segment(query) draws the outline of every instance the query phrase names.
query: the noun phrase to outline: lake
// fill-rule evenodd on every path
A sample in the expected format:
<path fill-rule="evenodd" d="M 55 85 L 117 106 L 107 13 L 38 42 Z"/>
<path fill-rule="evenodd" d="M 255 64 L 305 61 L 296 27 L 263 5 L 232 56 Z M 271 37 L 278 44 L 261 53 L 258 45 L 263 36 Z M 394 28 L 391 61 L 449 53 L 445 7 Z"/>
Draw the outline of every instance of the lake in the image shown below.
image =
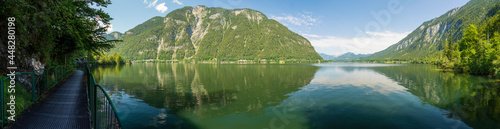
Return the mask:
<path fill-rule="evenodd" d="M 359 63 L 292 64 L 182 64 L 146 63 L 129 65 L 96 67 L 93 71 L 98 83 L 108 90 L 115 102 L 123 128 L 129 129 L 148 128 L 252 129 L 258 129 L 333 128 L 436 128 L 445 129 L 490 128 L 500 128 L 500 84 L 489 78 L 451 72 L 443 72 L 438 70 L 436 66 L 430 65 L 365 64 Z"/>

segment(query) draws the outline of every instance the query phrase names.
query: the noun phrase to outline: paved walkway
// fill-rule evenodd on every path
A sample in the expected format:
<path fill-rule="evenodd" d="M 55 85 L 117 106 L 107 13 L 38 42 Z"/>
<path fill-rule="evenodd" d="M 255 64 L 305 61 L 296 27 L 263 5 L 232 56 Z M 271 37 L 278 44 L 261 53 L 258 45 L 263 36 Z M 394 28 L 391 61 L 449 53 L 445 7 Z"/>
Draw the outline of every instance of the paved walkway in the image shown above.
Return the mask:
<path fill-rule="evenodd" d="M 84 72 L 78 69 L 75 73 L 64 82 L 60 83 L 60 86 L 53 90 L 51 94 L 45 99 L 35 104 L 31 108 L 21 115 L 11 127 L 11 128 L 16 129 L 40 129 L 44 128 L 59 129 L 87 129 L 91 128 L 90 123 L 87 98 L 85 87 L 85 82 L 83 82 L 84 76 Z"/>

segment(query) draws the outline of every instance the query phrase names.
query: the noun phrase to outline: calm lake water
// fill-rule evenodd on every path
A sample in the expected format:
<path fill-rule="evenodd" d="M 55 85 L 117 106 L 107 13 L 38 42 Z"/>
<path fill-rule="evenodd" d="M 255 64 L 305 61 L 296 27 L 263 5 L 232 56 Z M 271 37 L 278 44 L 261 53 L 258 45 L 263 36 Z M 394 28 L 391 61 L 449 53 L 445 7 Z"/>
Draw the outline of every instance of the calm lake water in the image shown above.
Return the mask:
<path fill-rule="evenodd" d="M 113 96 L 123 127 L 127 129 L 154 128 L 250 129 L 339 128 L 422 128 L 459 129 L 466 128 L 500 128 L 500 84 L 488 78 L 448 72 L 439 72 L 435 66 L 427 65 L 360 64 L 352 63 L 308 64 L 269 65 L 257 64 L 241 65 L 235 64 L 149 64 L 97 67 L 93 72 L 99 84 L 103 85 Z"/>

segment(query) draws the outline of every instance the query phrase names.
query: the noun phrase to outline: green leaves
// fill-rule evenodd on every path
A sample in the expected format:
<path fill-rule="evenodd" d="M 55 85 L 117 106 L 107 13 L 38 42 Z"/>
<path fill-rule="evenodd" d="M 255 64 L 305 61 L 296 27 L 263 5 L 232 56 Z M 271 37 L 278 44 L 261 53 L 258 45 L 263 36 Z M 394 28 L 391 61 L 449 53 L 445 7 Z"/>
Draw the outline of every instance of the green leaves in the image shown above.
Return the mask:
<path fill-rule="evenodd" d="M 466 31 L 470 24 L 477 25 L 478 28 L 482 28 L 484 23 L 493 15 L 497 13 L 500 8 L 499 0 L 472 0 L 465 5 L 459 8 L 453 9 L 438 17 L 425 22 L 406 37 L 396 44 L 389 47 L 385 50 L 375 53 L 367 59 L 380 59 L 378 60 L 393 59 L 418 60 L 427 60 L 438 59 L 438 54 L 441 49 L 437 46 L 442 43 L 445 43 L 449 37 L 453 37 L 454 42 L 462 39 L 464 31 Z M 499 28 L 500 26 L 492 27 L 489 29 Z M 477 32 L 481 33 L 483 32 L 479 31 Z"/>
<path fill-rule="evenodd" d="M 116 53 L 114 53 L 110 55 L 98 54 L 94 55 L 94 59 L 96 59 L 96 60 L 99 64 L 106 65 L 111 65 L 124 64 L 126 63 L 122 56 Z"/>
<path fill-rule="evenodd" d="M 493 75 L 497 74 L 500 67 L 499 63 L 500 58 L 499 54 L 500 50 L 496 47 L 499 42 L 495 37 L 490 45 L 489 40 L 489 36 L 488 39 L 484 39 L 485 36 L 481 36 L 478 32 L 476 25 L 472 25 L 464 32 L 464 36 L 459 42 L 459 50 L 453 48 L 452 45 L 446 45 L 444 52 L 445 58 L 441 62 L 443 68 L 455 69 L 468 72 L 471 74 L 482 75 Z M 491 24 L 487 24 L 484 30 L 489 29 Z M 459 58 L 454 54 L 459 53 Z M 485 32 L 489 33 L 489 31 L 481 31 Z M 495 20 L 494 18 L 489 20 Z M 499 31 L 498 29 L 494 31 Z M 451 41 L 450 44 L 453 44 Z M 498 34 L 498 32 L 494 33 Z M 498 37 L 498 35 L 494 36 Z"/>
<path fill-rule="evenodd" d="M 20 48 L 23 53 L 19 55 L 27 56 L 19 58 L 30 58 L 35 57 L 35 59 L 41 58 L 44 63 L 51 62 L 55 62 L 55 64 L 63 64 L 67 57 L 75 57 L 81 53 L 89 51 L 94 53 L 106 51 L 113 47 L 113 43 L 120 41 L 118 40 L 105 40 L 102 36 L 106 31 L 97 23 L 108 24 L 112 19 L 107 13 L 100 9 L 94 9 L 94 7 L 104 7 L 111 4 L 110 0 L 76 0 L 61 0 L 39 1 L 9 0 L 11 1 L 2 1 L 1 14 L 2 16 L 16 17 L 16 29 L 19 39 Z"/>

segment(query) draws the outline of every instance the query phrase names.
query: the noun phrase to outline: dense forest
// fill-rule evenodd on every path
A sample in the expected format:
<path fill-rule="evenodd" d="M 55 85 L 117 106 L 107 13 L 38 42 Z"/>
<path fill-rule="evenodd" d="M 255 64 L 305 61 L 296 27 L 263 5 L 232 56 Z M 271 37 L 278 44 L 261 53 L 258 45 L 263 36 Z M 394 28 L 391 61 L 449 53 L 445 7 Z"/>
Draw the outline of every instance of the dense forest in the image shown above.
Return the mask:
<path fill-rule="evenodd" d="M 487 16 L 489 17 L 487 21 L 479 25 L 483 27 L 479 28 L 471 24 L 468 28 L 463 34 L 463 38 L 457 42 L 453 42 L 453 40 L 451 37 L 444 45 L 444 49 L 441 54 L 440 59 L 441 60 L 439 64 L 444 68 L 449 69 L 453 69 L 468 72 L 472 74 L 485 75 L 495 75 L 500 76 L 500 12 L 499 14 L 500 6 L 499 2 L 495 7 L 488 12 Z"/>
<path fill-rule="evenodd" d="M 84 57 L 88 54 L 102 52 L 110 49 L 117 40 L 106 40 L 103 34 L 105 34 L 107 26 L 112 18 L 105 12 L 101 9 L 96 8 L 106 7 L 111 4 L 111 0 L 52 0 L 48 1 L 30 0 L 11 0 L 7 1 L 0 1 L 0 16 L 2 20 L 0 20 L 0 39 L 7 39 L 7 18 L 14 18 L 15 30 L 15 59 L 16 65 L 20 71 L 32 71 L 40 67 L 50 67 L 60 65 L 69 64 L 79 57 Z M 1 49 L 1 57 L 8 57 L 7 49 Z M 7 44 L 6 40 L 1 40 L 0 48 L 7 48 Z M 7 62 L 8 58 L 0 58 L 0 62 Z M 6 68 L 7 63 L 1 63 L 0 67 Z M 0 73 L 6 73 L 5 69 L 1 69 Z"/>
<path fill-rule="evenodd" d="M 444 45 L 448 42 L 447 40 L 451 38 L 455 43 L 462 38 L 464 31 L 467 30 L 470 24 L 481 26 L 491 18 L 492 14 L 496 14 L 495 8 L 495 4 L 499 3 L 500 0 L 470 0 L 468 3 L 461 7 L 455 8 L 438 17 L 425 22 L 418 26 L 414 31 L 397 43 L 382 51 L 376 53 L 364 59 L 364 61 L 379 62 L 405 61 L 415 63 L 429 63 L 434 64 L 439 62 L 440 52 L 444 49 Z"/>
<path fill-rule="evenodd" d="M 423 24 L 399 42 L 382 51 L 376 53 L 359 61 L 362 62 L 395 63 L 417 63 L 436 64 L 445 69 L 451 69 L 477 75 L 495 75 L 500 76 L 500 48 L 498 44 L 500 43 L 500 22 L 499 20 L 500 0 L 471 0 L 466 5 L 451 10 L 439 17 L 423 23 Z"/>
<path fill-rule="evenodd" d="M 131 63 L 130 60 L 126 61 L 124 60 L 123 56 L 119 55 L 120 54 L 115 53 L 108 55 L 97 53 L 99 54 L 93 54 L 91 60 L 95 60 L 95 63 L 103 65 L 114 65 L 127 64 L 125 63 L 129 64 Z"/>

